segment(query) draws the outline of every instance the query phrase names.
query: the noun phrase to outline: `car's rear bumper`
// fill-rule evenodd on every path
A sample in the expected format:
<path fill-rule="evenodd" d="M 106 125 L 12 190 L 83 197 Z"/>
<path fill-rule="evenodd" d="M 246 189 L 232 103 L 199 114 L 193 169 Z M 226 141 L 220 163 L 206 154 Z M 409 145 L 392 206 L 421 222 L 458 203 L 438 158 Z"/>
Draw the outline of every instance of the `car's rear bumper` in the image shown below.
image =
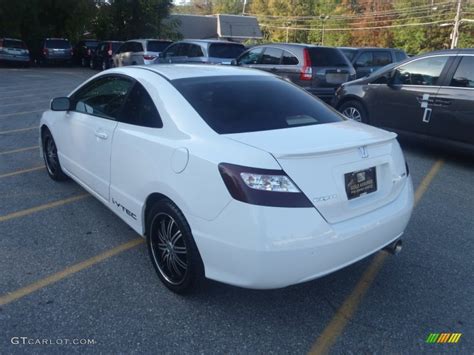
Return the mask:
<path fill-rule="evenodd" d="M 330 88 L 324 87 L 305 87 L 305 90 L 312 94 L 312 95 L 316 96 L 324 101 L 329 103 L 333 100 L 337 87 L 328 87 Z"/>
<path fill-rule="evenodd" d="M 279 288 L 315 279 L 351 264 L 381 249 L 401 236 L 410 218 L 413 206 L 413 189 L 411 180 L 407 179 L 405 186 L 397 199 L 388 205 L 364 215 L 335 224 L 328 224 L 315 208 L 281 208 L 257 206 L 243 203 L 233 200 L 214 221 L 206 221 L 196 218 L 188 218 L 198 247 L 204 263 L 206 276 L 211 279 L 238 286 L 259 289 Z"/>
<path fill-rule="evenodd" d="M 0 54 L 0 61 L 5 62 L 15 62 L 28 63 L 30 60 L 29 56 L 19 55 L 4 54 Z"/>

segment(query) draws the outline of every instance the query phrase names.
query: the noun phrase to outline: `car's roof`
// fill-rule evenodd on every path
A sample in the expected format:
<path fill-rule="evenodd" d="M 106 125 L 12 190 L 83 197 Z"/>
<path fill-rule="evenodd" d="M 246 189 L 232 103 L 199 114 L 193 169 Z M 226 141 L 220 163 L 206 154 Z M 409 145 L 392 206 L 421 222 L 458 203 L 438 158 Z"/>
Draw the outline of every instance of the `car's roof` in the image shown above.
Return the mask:
<path fill-rule="evenodd" d="M 173 41 L 164 39 L 149 38 L 143 39 L 143 38 L 141 39 L 132 39 L 125 41 L 128 42 L 133 42 L 131 41 L 137 42 L 154 41 L 166 42 L 170 42 L 170 43 Z"/>
<path fill-rule="evenodd" d="M 264 43 L 266 44 L 257 45 L 252 47 L 252 48 L 261 47 L 267 47 L 269 46 L 283 49 L 300 48 L 313 48 L 336 49 L 336 47 L 324 46 L 315 45 L 302 43 Z"/>
<path fill-rule="evenodd" d="M 186 39 L 182 40 L 176 42 L 178 43 L 201 43 L 205 44 L 212 43 L 218 43 L 233 44 L 242 45 L 241 43 L 223 40 L 213 39 Z"/>
<path fill-rule="evenodd" d="M 243 76 L 241 75 L 256 76 L 274 76 L 271 74 L 263 71 L 227 65 L 213 65 L 191 64 L 155 64 L 155 65 L 123 67 L 112 69 L 117 73 L 127 74 L 129 70 L 132 70 L 138 68 L 154 72 L 164 77 L 169 80 L 215 76 L 232 76 L 236 75 Z"/>
<path fill-rule="evenodd" d="M 402 49 L 387 47 L 337 47 L 340 49 L 358 50 L 395 50 L 402 51 Z"/>

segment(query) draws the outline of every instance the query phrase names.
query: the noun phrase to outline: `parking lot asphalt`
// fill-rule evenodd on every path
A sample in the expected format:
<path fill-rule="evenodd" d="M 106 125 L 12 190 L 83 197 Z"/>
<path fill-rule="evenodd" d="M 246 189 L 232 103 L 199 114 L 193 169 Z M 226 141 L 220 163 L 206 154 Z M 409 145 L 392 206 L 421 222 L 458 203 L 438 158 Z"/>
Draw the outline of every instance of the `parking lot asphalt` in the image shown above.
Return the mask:
<path fill-rule="evenodd" d="M 397 256 L 380 253 L 321 279 L 279 290 L 264 291 L 246 290 L 209 281 L 199 293 L 185 297 L 170 293 L 159 281 L 149 260 L 145 244 L 138 241 L 139 236 L 104 206 L 72 181 L 57 183 L 49 179 L 39 156 L 37 130 L 41 112 L 47 108 L 52 97 L 66 95 L 81 82 L 95 73 L 87 69 L 65 68 L 0 68 L 0 327 L 0 353 L 164 353 L 289 353 L 328 352 L 336 354 L 387 353 L 474 353 L 474 166 L 472 157 L 438 149 L 415 142 L 401 140 L 417 194 L 417 205 L 405 234 L 403 251 Z M 426 344 L 429 333 L 463 333 L 457 344 Z M 73 339 L 90 341 L 85 345 L 66 344 Z"/>

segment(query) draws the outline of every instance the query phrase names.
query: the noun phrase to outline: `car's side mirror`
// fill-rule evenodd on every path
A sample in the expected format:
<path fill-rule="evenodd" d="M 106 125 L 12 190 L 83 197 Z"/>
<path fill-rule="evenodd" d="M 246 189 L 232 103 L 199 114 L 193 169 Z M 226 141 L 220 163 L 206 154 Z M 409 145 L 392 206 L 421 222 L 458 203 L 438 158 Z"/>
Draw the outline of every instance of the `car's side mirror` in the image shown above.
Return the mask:
<path fill-rule="evenodd" d="M 163 58 L 164 56 L 163 52 L 159 52 L 157 57 L 159 58 Z"/>
<path fill-rule="evenodd" d="M 238 66 L 238 63 L 236 59 L 232 59 L 230 63 L 230 65 L 234 66 Z"/>
<path fill-rule="evenodd" d="M 56 97 L 58 98 L 54 98 L 51 102 L 51 110 L 56 111 L 69 111 L 71 106 L 71 102 L 69 98 L 67 97 Z"/>
<path fill-rule="evenodd" d="M 391 71 L 386 74 L 387 82 L 385 83 L 389 86 L 390 86 L 394 85 L 395 81 L 396 71 L 394 70 Z"/>

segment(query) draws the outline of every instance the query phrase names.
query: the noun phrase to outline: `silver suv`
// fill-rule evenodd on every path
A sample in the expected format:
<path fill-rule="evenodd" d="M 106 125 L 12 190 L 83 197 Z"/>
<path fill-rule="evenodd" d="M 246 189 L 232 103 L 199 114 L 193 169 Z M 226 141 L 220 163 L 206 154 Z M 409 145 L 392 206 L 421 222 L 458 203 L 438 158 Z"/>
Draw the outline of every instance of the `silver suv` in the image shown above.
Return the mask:
<path fill-rule="evenodd" d="M 197 63 L 220 64 L 230 64 L 232 60 L 238 57 L 246 48 L 241 44 L 227 41 L 217 40 L 184 40 L 175 43 L 166 48 L 156 61 L 158 63 Z"/>
<path fill-rule="evenodd" d="M 152 64 L 161 52 L 172 43 L 172 41 L 152 39 L 136 39 L 127 41 L 116 51 L 113 57 L 113 65 L 116 67 L 132 65 L 145 65 Z"/>

